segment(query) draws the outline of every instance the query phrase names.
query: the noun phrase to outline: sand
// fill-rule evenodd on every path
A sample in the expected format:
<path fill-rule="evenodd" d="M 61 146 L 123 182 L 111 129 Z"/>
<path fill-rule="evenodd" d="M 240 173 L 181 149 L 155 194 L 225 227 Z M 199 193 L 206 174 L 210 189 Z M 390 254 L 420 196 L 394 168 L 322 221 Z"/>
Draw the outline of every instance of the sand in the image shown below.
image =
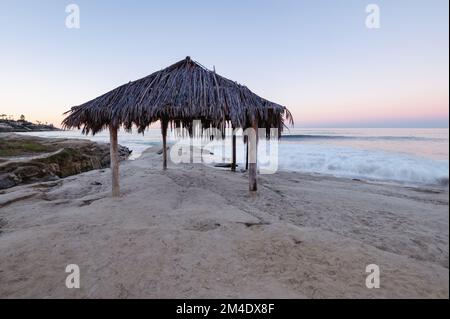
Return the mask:
<path fill-rule="evenodd" d="M 92 171 L 56 181 L 20 186 L 2 191 L 0 195 L 0 298 L 329 298 L 449 298 L 449 219 L 448 190 L 420 189 L 288 172 L 259 176 L 259 193 L 249 194 L 247 174 L 208 167 L 200 164 L 170 165 L 168 171 L 162 171 L 161 156 L 151 148 L 139 160 L 122 162 L 120 168 L 122 196 L 116 199 L 110 197 L 110 169 Z M 78 264 L 81 275 L 79 289 L 68 289 L 65 285 L 67 264 Z M 378 264 L 380 272 L 380 289 L 368 289 L 365 284 L 367 264 Z"/>

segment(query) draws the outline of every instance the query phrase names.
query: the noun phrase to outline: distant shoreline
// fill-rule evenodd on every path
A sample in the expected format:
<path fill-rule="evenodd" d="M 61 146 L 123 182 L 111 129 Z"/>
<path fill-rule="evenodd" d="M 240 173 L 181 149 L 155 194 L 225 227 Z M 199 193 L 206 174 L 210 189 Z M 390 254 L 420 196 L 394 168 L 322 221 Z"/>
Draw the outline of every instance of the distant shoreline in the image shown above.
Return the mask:
<path fill-rule="evenodd" d="M 62 130 L 50 124 L 33 123 L 25 120 L 8 120 L 0 119 L 0 133 L 26 132 L 41 131 L 60 131 Z"/>

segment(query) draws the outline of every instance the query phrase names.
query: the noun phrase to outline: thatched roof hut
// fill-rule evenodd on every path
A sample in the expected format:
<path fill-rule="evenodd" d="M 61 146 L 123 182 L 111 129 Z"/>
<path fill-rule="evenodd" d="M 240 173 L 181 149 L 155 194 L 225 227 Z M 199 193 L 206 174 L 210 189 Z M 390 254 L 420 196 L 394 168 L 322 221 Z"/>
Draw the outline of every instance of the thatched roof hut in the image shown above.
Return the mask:
<path fill-rule="evenodd" d="M 139 132 L 143 132 L 152 122 L 161 121 L 164 146 L 169 123 L 175 127 L 183 126 L 192 133 L 192 120 L 201 120 L 203 128 L 215 127 L 221 130 L 224 136 L 225 127 L 229 125 L 234 128 L 265 127 L 269 133 L 270 128 L 277 128 L 279 137 L 286 121 L 293 123 L 292 116 L 286 107 L 269 101 L 253 93 L 246 87 L 219 75 L 187 57 L 181 61 L 141 79 L 124 84 L 111 91 L 81 105 L 72 107 L 68 112 L 68 116 L 62 122 L 63 128 L 82 128 L 85 134 L 98 132 L 109 127 L 110 131 L 115 130 L 115 138 L 117 143 L 117 128 L 121 126 L 128 131 L 135 125 Z M 164 167 L 166 167 L 166 154 L 164 154 Z M 111 138 L 113 144 L 114 131 Z"/>

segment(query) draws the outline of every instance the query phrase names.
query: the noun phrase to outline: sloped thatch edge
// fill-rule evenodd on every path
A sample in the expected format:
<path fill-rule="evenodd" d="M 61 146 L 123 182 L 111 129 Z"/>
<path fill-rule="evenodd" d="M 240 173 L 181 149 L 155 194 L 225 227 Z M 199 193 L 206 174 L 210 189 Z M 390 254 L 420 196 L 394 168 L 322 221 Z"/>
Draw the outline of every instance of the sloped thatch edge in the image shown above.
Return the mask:
<path fill-rule="evenodd" d="M 192 135 L 192 120 L 200 120 L 204 129 L 211 127 L 220 129 L 223 134 L 227 126 L 246 129 L 256 120 L 259 127 L 265 127 L 268 131 L 272 128 L 277 128 L 280 136 L 286 121 L 293 125 L 292 115 L 286 107 L 267 100 L 253 93 L 246 87 L 219 75 L 187 57 L 180 61 L 162 70 L 143 78 L 123 85 L 79 106 L 75 106 L 65 113 L 69 115 L 62 122 L 62 128 L 82 128 L 85 134 L 90 133 L 94 134 L 112 125 L 116 127 L 122 126 L 127 130 L 131 130 L 133 125 L 137 127 L 139 132 L 143 132 L 150 124 L 159 120 L 171 123 L 171 127 L 185 127 Z"/>

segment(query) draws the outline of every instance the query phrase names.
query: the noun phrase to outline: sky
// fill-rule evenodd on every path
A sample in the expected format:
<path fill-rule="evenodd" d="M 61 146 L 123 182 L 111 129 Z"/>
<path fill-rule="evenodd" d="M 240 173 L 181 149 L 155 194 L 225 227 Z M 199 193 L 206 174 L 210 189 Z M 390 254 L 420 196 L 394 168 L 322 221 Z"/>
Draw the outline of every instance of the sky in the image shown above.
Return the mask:
<path fill-rule="evenodd" d="M 188 56 L 220 74 L 247 86 L 256 94 L 288 107 L 293 114 L 296 127 L 449 127 L 449 25 L 447 0 L 285 0 L 193 1 L 45 0 L 0 0 L 0 113 L 18 117 L 23 113 L 28 120 L 53 123 L 58 127 L 65 112 L 72 106 L 86 102 L 124 83 L 141 78 Z M 366 5 L 376 3 L 380 10 L 380 28 L 370 30 L 366 25 Z M 66 28 L 66 5 L 77 4 L 80 10 L 80 28 Z"/>

